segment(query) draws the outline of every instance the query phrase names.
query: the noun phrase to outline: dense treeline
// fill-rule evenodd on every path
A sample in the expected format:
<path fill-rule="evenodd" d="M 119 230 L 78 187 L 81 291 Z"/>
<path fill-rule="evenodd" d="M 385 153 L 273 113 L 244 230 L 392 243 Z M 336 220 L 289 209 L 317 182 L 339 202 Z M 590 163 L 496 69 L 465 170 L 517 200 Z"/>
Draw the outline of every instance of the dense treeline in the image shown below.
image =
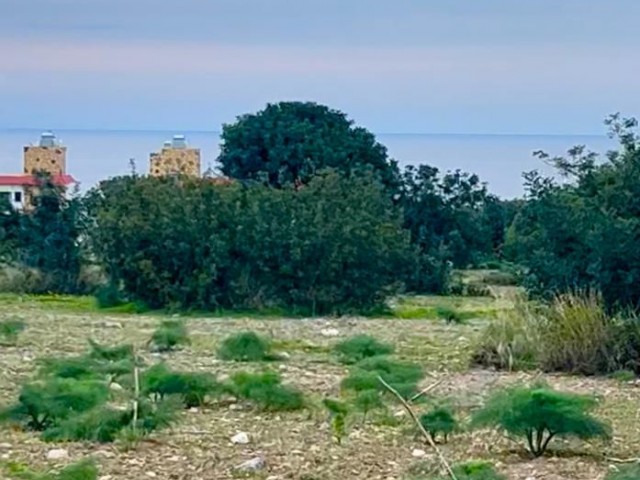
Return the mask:
<path fill-rule="evenodd" d="M 446 293 L 451 287 L 451 271 L 506 260 L 520 266 L 524 285 L 535 295 L 548 295 L 577 288 L 600 290 L 608 306 L 637 307 L 639 301 L 640 239 L 640 144 L 633 121 L 613 117 L 607 121 L 621 148 L 601 160 L 581 147 L 570 150 L 567 158 L 542 158 L 558 167 L 561 183 L 533 172 L 525 174 L 526 197 L 505 202 L 490 193 L 477 175 L 458 171 L 442 173 L 428 165 L 411 166 L 402 171 L 370 132 L 353 124 L 344 114 L 313 103 L 283 102 L 252 115 L 245 115 L 223 128 L 220 161 L 223 172 L 235 180 L 227 184 L 204 179 L 170 178 L 158 179 L 134 175 L 105 180 L 86 195 L 67 198 L 43 177 L 32 213 L 18 214 L 5 205 L 0 220 L 0 261 L 19 273 L 23 291 L 88 292 L 97 279 L 113 299 L 124 298 L 154 308 L 202 309 L 275 307 L 312 314 L 360 311 L 379 306 L 388 295 L 403 291 Z M 13 288 L 5 272 L 1 287 Z M 100 272 L 88 283 L 87 270 Z"/>

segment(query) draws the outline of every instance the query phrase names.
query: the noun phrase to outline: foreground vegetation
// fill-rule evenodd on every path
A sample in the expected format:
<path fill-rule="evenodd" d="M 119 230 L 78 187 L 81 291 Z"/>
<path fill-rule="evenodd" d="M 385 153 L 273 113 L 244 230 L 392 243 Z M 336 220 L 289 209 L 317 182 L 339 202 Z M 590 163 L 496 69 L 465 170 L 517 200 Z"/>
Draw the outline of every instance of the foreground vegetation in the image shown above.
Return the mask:
<path fill-rule="evenodd" d="M 448 478 L 435 454 L 396 399 L 376 381 L 378 374 L 403 394 L 453 467 L 457 478 L 490 478 L 525 479 L 534 474 L 557 479 L 602 479 L 616 459 L 635 457 L 638 433 L 630 418 L 639 402 L 632 382 L 604 377 L 547 376 L 542 387 L 540 373 L 501 373 L 490 370 L 468 370 L 488 326 L 499 319 L 477 316 L 462 323 L 450 323 L 444 318 L 417 320 L 386 319 L 274 320 L 190 317 L 183 323 L 156 315 L 109 314 L 58 307 L 53 310 L 38 302 L 7 297 L 2 318 L 20 319 L 25 325 L 13 344 L 0 347 L 0 405 L 11 408 L 28 400 L 19 394 L 23 388 L 55 388 L 72 385 L 99 394 L 88 403 L 86 413 L 66 420 L 64 413 L 44 430 L 18 416 L 1 426 L 7 473 L 55 471 L 45 478 L 55 478 L 61 466 L 90 459 L 84 468 L 119 480 L 151 472 L 164 479 L 186 467 L 194 477 L 221 479 L 283 477 L 336 480 L 344 478 L 344 464 L 356 465 L 348 478 L 398 478 L 409 480 Z M 543 415 L 531 412 L 536 421 L 555 413 L 560 423 L 534 426 L 524 417 L 504 418 L 494 412 L 500 402 L 528 402 L 546 398 L 538 408 L 553 408 Z M 142 405 L 167 405 L 165 421 L 152 429 L 138 428 L 133 434 L 130 412 L 136 398 L 140 400 L 138 423 L 154 412 Z M 159 331 L 180 324 L 188 340 L 169 350 L 158 351 L 150 341 Z M 484 311 L 498 311 L 492 317 L 513 313 L 501 307 L 501 299 L 467 299 L 474 309 L 484 301 Z M 263 458 L 267 465 L 252 473 L 237 469 L 253 457 Z M 70 456 L 54 463 L 45 459 L 50 450 L 64 448 Z M 229 440 L 239 432 L 247 433 L 249 444 L 234 444 Z M 420 305 L 433 301 L 418 298 L 401 303 Z M 139 396 L 135 395 L 134 371 L 139 371 Z M 527 428 L 542 428 L 542 436 L 526 434 Z M 570 406 L 554 410 L 550 398 Z M 528 452 L 532 444 L 535 455 L 544 454 L 538 461 Z M 513 435 L 511 441 L 504 438 L 501 428 Z M 599 437 L 584 443 L 578 438 Z M 435 384 L 425 395 L 419 392 Z"/>

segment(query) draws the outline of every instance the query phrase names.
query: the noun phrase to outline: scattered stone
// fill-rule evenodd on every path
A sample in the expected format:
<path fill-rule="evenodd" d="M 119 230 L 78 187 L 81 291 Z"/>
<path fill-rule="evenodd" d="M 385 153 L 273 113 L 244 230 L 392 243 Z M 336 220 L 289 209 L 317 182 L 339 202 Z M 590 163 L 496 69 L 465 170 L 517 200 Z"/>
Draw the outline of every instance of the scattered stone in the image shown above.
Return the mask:
<path fill-rule="evenodd" d="M 249 443 L 250 441 L 248 434 L 244 432 L 239 432 L 231 438 L 231 442 L 234 444 L 239 445 L 244 445 Z"/>
<path fill-rule="evenodd" d="M 326 337 L 336 337 L 340 335 L 340 333 L 338 329 L 334 328 L 327 328 L 322 330 L 321 329 L 321 334 Z"/>
<path fill-rule="evenodd" d="M 119 384 L 114 382 L 109 385 L 110 390 L 115 392 L 119 392 L 124 391 L 124 388 Z"/>
<path fill-rule="evenodd" d="M 266 465 L 266 461 L 261 457 L 256 457 L 237 466 L 236 469 L 243 472 L 255 472 L 264 469 Z"/>
<path fill-rule="evenodd" d="M 47 452 L 47 459 L 50 460 L 60 460 L 65 459 L 69 457 L 69 453 L 68 450 L 64 449 L 52 449 Z"/>
<path fill-rule="evenodd" d="M 424 450 L 420 449 L 413 449 L 412 454 L 413 457 L 416 458 L 422 458 L 422 457 L 426 456 L 426 452 Z"/>
<path fill-rule="evenodd" d="M 194 413 L 195 414 L 199 413 L 200 410 L 196 407 L 191 407 L 189 410 L 190 413 Z"/>
<path fill-rule="evenodd" d="M 9 443 L 0 443 L 0 449 L 11 449 L 12 447 L 13 446 Z"/>
<path fill-rule="evenodd" d="M 149 471 L 145 473 L 146 476 L 151 478 L 155 478 L 157 475 L 157 474 L 151 471 Z"/>
<path fill-rule="evenodd" d="M 292 357 L 291 356 L 288 352 L 279 352 L 278 355 L 279 358 L 283 360 L 288 360 Z"/>
<path fill-rule="evenodd" d="M 110 475 L 106 475 L 99 477 L 99 479 L 97 480 L 112 480 L 113 477 Z"/>

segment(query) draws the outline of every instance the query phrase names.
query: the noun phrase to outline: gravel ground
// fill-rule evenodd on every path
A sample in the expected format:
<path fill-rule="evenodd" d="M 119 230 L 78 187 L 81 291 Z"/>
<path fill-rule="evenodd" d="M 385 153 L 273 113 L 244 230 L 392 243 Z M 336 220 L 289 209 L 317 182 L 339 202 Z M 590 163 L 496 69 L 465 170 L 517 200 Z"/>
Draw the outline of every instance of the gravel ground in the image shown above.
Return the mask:
<path fill-rule="evenodd" d="M 259 412 L 244 404 L 216 405 L 183 413 L 174 427 L 157 433 L 129 451 L 120 445 L 46 444 L 36 434 L 0 427 L 0 460 L 30 463 L 33 467 L 46 469 L 89 456 L 96 458 L 102 480 L 166 479 L 213 480 L 243 478 L 234 467 L 257 456 L 264 458 L 266 466 L 249 478 L 276 480 L 399 480 L 425 478 L 411 474 L 436 470 L 438 461 L 429 447 L 413 433 L 411 424 L 398 405 L 391 405 L 389 415 L 351 424 L 349 437 L 339 446 L 332 441 L 326 415 L 317 405 L 323 396 L 339 394 L 339 383 L 348 370 L 336 362 L 330 350 L 334 343 L 355 333 L 368 333 L 395 345 L 398 357 L 421 363 L 428 372 L 423 385 L 442 379 L 434 394 L 448 398 L 466 412 L 496 386 L 531 378 L 533 374 L 509 374 L 467 369 L 470 347 L 483 322 L 449 326 L 436 321 L 351 319 L 273 320 L 189 318 L 188 322 L 193 345 L 177 352 L 160 356 L 144 351 L 143 346 L 162 317 L 66 313 L 40 306 L 11 304 L 2 309 L 1 317 L 18 315 L 29 325 L 16 346 L 0 346 L 0 406 L 14 401 L 20 384 L 34 375 L 37 357 L 79 354 L 86 349 L 88 337 L 104 343 L 134 342 L 149 363 L 163 359 L 176 369 L 210 372 L 222 377 L 240 369 L 264 369 L 264 364 L 237 365 L 216 359 L 216 345 L 228 334 L 251 329 L 273 338 L 279 351 L 287 351 L 289 360 L 268 365 L 281 372 L 285 382 L 301 388 L 309 398 L 310 408 L 300 412 L 277 414 Z M 595 378 L 550 376 L 546 379 L 556 387 L 582 393 L 596 393 L 604 399 L 598 413 L 612 423 L 615 436 L 609 444 L 558 442 L 548 457 L 531 461 L 516 444 L 493 432 L 460 433 L 440 448 L 451 462 L 472 459 L 489 459 L 510 479 L 532 480 L 543 479 L 602 480 L 613 459 L 635 457 L 640 452 L 639 389 L 635 384 Z M 46 453 L 59 447 L 69 451 L 69 459 L 49 461 Z M 251 441 L 245 445 L 233 445 L 229 439 L 238 432 L 247 432 Z M 426 452 L 420 459 L 412 454 L 416 448 Z M 337 329 L 338 336 L 326 336 L 327 329 Z"/>

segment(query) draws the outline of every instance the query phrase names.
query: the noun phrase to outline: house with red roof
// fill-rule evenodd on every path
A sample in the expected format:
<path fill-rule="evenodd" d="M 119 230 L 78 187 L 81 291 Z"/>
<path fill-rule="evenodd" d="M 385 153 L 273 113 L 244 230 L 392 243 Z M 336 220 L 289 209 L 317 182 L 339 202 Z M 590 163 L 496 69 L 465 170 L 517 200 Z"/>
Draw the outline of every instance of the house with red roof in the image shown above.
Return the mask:
<path fill-rule="evenodd" d="M 38 145 L 25 146 L 23 150 L 23 172 L 18 174 L 0 174 L 0 197 L 5 197 L 14 209 L 21 210 L 29 209 L 34 190 L 38 187 L 37 173 L 45 173 L 49 175 L 54 185 L 67 189 L 77 182 L 71 175 L 66 173 L 66 147 L 60 143 L 52 132 L 45 132 L 41 135 Z"/>

